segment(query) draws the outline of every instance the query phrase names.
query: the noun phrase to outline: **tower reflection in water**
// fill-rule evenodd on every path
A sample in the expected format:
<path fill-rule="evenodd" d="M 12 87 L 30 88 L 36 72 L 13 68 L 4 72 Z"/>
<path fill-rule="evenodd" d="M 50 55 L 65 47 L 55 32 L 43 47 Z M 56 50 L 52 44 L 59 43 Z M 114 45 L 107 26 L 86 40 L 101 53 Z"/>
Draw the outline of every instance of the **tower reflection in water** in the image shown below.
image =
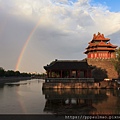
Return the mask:
<path fill-rule="evenodd" d="M 90 114 L 97 111 L 97 110 L 93 105 L 93 103 L 98 103 L 104 101 L 105 101 L 109 98 L 108 97 L 106 94 L 106 90 L 94 89 L 45 89 L 44 88 L 43 93 L 45 96 L 46 101 L 45 105 L 44 112 L 49 113 L 56 114 L 61 115 L 59 114 L 65 115 L 63 114 L 68 114 L 72 115 L 72 114 L 76 115 L 81 114 Z"/>

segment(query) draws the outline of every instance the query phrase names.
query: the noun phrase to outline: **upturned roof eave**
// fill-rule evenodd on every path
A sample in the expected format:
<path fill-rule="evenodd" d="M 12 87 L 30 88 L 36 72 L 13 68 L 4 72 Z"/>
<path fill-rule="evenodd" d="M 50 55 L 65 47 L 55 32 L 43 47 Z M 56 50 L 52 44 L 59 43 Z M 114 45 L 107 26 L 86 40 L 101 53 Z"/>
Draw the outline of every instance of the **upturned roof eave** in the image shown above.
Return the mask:
<path fill-rule="evenodd" d="M 43 67 L 45 68 L 43 69 L 48 70 L 77 70 L 86 69 L 90 69 L 90 68 L 87 62 L 85 61 L 78 61 L 74 60 L 76 61 L 70 60 L 68 61 L 60 61 L 54 62 L 54 64 L 50 65 L 52 64 Z"/>

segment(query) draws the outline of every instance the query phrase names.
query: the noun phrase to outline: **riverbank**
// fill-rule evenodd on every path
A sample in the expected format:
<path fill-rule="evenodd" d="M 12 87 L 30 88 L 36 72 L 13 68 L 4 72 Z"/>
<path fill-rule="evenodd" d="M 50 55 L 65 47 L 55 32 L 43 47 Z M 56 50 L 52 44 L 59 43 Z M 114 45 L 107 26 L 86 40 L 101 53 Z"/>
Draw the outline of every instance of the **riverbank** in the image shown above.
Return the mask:
<path fill-rule="evenodd" d="M 29 80 L 33 78 L 30 77 L 0 77 L 0 84 L 4 84 L 10 82 L 17 82 L 25 80 Z"/>
<path fill-rule="evenodd" d="M 113 81 L 102 81 L 100 82 L 85 82 L 81 83 L 83 82 L 79 83 L 72 83 L 74 82 L 70 83 L 43 83 L 43 87 L 41 88 L 46 89 L 63 89 L 61 88 L 65 89 L 63 88 L 69 88 L 69 89 L 73 88 L 77 89 L 75 88 L 84 88 L 91 89 L 95 88 L 96 89 L 117 89 L 119 85 L 117 82 Z"/>

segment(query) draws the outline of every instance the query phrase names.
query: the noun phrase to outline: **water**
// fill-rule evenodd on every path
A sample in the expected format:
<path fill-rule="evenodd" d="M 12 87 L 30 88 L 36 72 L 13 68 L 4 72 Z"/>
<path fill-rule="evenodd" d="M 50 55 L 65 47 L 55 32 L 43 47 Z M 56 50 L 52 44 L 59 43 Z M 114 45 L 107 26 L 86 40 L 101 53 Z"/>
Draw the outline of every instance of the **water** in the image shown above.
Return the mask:
<path fill-rule="evenodd" d="M 103 114 L 120 114 L 120 90 L 106 89 L 65 89 L 59 90 L 61 89 L 55 90 L 42 90 L 42 85 L 44 81 L 45 80 L 39 79 L 32 79 L 34 80 L 29 80 L 13 83 L 9 83 L 0 86 L 0 114 L 92 114 L 96 113 Z"/>

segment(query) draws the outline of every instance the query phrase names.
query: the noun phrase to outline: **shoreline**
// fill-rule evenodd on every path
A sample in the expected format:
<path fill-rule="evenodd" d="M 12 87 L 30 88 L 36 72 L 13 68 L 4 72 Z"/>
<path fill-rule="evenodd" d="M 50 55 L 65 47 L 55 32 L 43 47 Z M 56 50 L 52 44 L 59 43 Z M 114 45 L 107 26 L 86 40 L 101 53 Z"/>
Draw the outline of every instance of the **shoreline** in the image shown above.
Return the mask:
<path fill-rule="evenodd" d="M 33 78 L 29 77 L 0 77 L 0 84 L 4 84 L 10 82 L 10 83 L 13 82 L 17 82 L 27 80 L 31 80 Z"/>
<path fill-rule="evenodd" d="M 113 81 L 102 81 L 100 82 L 82 82 L 76 83 L 78 82 L 75 83 L 71 82 L 67 83 L 69 82 L 61 82 L 59 83 L 55 82 L 57 83 L 53 82 L 50 82 L 46 83 L 48 82 L 43 83 L 42 89 L 77 89 L 75 88 L 82 89 L 118 89 L 120 86 L 117 82 Z"/>

